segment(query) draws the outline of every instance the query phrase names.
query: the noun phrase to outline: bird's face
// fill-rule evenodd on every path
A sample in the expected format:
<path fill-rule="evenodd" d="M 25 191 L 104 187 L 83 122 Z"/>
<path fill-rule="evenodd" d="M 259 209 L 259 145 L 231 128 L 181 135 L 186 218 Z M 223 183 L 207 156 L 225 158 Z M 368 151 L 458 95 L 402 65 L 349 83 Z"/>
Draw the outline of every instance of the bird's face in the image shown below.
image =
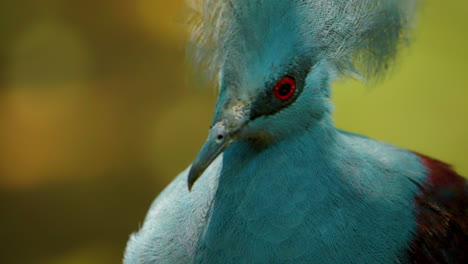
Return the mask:
<path fill-rule="evenodd" d="M 220 74 L 220 92 L 216 107 L 212 125 L 206 142 L 193 164 L 189 173 L 188 185 L 190 190 L 193 184 L 214 159 L 234 142 L 244 140 L 260 148 L 265 148 L 279 141 L 288 139 L 302 133 L 319 121 L 331 109 L 328 101 L 329 95 L 330 69 L 326 60 L 317 60 L 313 53 L 303 48 L 299 40 L 293 35 L 287 34 L 282 38 L 274 38 L 268 35 L 263 36 L 262 41 L 256 42 L 255 49 L 251 48 L 240 57 L 236 56 L 228 57 Z M 279 33 L 273 30 L 273 34 Z"/>

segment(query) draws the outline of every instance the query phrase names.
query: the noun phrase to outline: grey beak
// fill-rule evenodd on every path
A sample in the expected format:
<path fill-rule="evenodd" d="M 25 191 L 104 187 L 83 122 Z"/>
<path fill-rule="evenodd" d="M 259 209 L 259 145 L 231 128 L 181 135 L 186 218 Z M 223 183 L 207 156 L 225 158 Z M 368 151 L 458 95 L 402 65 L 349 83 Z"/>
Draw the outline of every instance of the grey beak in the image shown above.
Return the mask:
<path fill-rule="evenodd" d="M 239 130 L 238 128 L 227 128 L 224 121 L 218 121 L 211 129 L 208 138 L 201 150 L 192 164 L 188 176 L 188 188 L 190 192 L 193 186 L 196 181 L 203 173 L 208 167 L 224 150 L 232 144 L 236 135 Z"/>

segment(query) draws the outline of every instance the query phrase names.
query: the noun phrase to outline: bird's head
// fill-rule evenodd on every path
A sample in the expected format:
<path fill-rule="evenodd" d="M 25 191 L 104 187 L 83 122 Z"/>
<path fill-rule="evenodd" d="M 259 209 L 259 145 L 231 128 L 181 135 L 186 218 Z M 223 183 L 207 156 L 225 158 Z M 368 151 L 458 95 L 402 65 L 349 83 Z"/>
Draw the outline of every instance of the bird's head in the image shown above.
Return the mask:
<path fill-rule="evenodd" d="M 193 163 L 188 176 L 189 189 L 214 159 L 234 142 L 244 139 L 263 148 L 302 133 L 321 120 L 331 111 L 329 84 L 338 76 L 351 73 L 369 77 L 379 74 L 393 57 L 408 25 L 408 18 L 414 2 L 407 0 L 227 0 L 192 1 L 192 8 L 197 11 L 192 34 L 192 45 L 197 65 L 205 65 L 203 69 L 216 76 L 219 86 L 219 95 L 212 124 L 207 141 Z"/>

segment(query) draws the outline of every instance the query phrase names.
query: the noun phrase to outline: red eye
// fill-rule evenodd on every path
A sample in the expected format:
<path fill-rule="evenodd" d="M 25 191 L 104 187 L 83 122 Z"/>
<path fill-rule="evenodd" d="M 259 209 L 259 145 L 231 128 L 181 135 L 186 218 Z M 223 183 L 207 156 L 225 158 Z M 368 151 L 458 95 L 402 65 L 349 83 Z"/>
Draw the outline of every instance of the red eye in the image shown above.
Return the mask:
<path fill-rule="evenodd" d="M 296 88 L 296 83 L 294 78 L 288 76 L 283 78 L 275 85 L 274 90 L 274 96 L 280 100 L 284 101 L 290 98 L 294 95 Z"/>

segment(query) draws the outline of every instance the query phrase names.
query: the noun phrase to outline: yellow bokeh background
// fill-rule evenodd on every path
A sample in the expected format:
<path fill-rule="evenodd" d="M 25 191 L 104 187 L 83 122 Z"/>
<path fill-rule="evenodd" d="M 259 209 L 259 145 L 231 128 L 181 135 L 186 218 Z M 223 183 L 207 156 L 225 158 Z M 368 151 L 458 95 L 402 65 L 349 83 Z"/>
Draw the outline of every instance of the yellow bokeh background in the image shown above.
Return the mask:
<path fill-rule="evenodd" d="M 42 0 L 0 1 L 0 159 L 1 242 L 0 263 L 90 263 L 120 263 L 128 235 L 139 227 L 152 200 L 173 177 L 191 162 L 206 137 L 216 97 L 214 89 L 197 84 L 190 76 L 184 57 L 186 11 L 182 0 L 165 1 L 159 0 Z M 412 46 L 403 51 L 392 74 L 383 82 L 370 87 L 350 80 L 334 84 L 335 122 L 339 128 L 359 133 L 432 156 L 453 164 L 461 174 L 468 175 L 468 138 L 467 83 L 465 79 L 468 57 L 468 18 L 468 2 L 463 0 L 442 1 L 428 0 L 421 11 Z"/>

